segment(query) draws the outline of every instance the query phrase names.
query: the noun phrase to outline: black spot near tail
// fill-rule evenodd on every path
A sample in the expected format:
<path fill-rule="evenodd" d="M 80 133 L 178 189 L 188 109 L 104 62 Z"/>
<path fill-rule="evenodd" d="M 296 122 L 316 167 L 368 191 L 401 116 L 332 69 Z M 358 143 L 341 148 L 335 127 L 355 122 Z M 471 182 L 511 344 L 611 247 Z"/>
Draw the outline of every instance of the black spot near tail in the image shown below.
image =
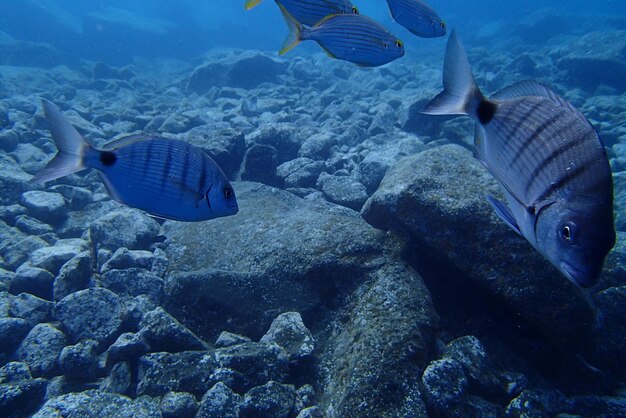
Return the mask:
<path fill-rule="evenodd" d="M 493 118 L 495 114 L 497 108 L 496 104 L 488 100 L 482 100 L 478 106 L 477 110 L 477 114 L 479 122 L 483 125 L 488 124 Z"/>
<path fill-rule="evenodd" d="M 101 151 L 100 156 L 100 160 L 104 166 L 110 166 L 112 165 L 116 162 L 117 158 L 117 157 L 114 152 L 108 151 Z"/>

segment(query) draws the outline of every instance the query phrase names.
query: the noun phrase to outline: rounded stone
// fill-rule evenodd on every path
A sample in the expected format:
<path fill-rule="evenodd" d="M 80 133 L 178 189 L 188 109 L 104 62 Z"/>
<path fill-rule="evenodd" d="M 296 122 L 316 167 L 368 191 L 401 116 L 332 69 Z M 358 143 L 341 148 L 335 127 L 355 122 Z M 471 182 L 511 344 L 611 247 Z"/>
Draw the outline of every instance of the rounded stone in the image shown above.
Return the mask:
<path fill-rule="evenodd" d="M 54 317 L 59 320 L 66 331 L 71 341 L 75 342 L 87 338 L 92 339 L 100 343 L 107 342 L 115 336 L 122 322 L 122 306 L 119 297 L 111 291 L 101 288 L 90 288 L 73 293 L 59 301 L 54 308 Z"/>
<path fill-rule="evenodd" d="M 21 204 L 27 208 L 29 214 L 35 218 L 47 223 L 53 224 L 63 220 L 67 217 L 67 209 L 65 200 L 61 194 L 42 191 L 27 191 L 22 194 L 20 201 Z"/>

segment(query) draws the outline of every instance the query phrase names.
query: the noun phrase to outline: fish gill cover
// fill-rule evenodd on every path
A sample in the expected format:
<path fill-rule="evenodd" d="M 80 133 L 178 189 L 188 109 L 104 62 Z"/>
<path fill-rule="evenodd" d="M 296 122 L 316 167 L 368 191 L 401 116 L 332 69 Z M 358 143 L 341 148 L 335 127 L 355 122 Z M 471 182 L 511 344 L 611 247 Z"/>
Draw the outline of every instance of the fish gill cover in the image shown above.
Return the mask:
<path fill-rule="evenodd" d="M 23 0 L 0 3 L 0 416 L 198 416 L 287 417 L 625 415 L 626 341 L 626 15 L 619 1 L 554 1 L 427 1 L 429 21 L 444 23 L 447 35 L 432 37 L 397 12 L 422 10 L 422 2 L 409 0 L 338 1 L 343 9 L 369 18 L 402 43 L 404 55 L 381 60 L 384 36 L 366 38 L 373 26 L 353 17 L 300 22 L 304 31 L 323 32 L 333 20 L 343 25 L 282 55 L 278 54 L 290 31 L 277 3 L 267 0 L 253 6 L 244 0 L 176 1 Z M 607 208 L 607 194 L 597 187 L 590 193 L 546 178 L 572 149 L 598 142 L 588 124 L 596 130 L 607 157 L 594 147 L 595 163 L 611 172 L 615 243 L 596 282 L 583 289 L 551 264 L 549 254 L 529 233 L 521 237 L 512 230 L 542 231 L 548 223 L 527 216 L 546 213 L 509 179 L 529 180 L 520 162 L 531 164 L 541 196 L 565 200 L 567 210 L 590 198 Z M 473 79 L 485 98 L 458 109 L 479 119 L 477 131 L 471 118 L 419 113 L 441 90 L 456 83 L 441 84 L 446 46 L 452 29 L 465 49 Z M 599 221 L 548 228 L 569 245 L 585 229 L 603 257 L 612 241 L 599 240 Z M 545 136 L 566 117 L 584 136 Z M 317 11 L 329 5 L 321 0 L 280 3 L 295 19 L 300 4 Z M 554 171 L 564 179 L 589 167 L 572 158 Z M 507 144 L 501 130 L 525 133 Z M 584 176 L 607 189 L 607 176 Z M 203 210 L 203 223 L 181 215 Z M 555 146 L 547 154 L 536 152 L 539 143 Z M 513 163 L 502 166 L 494 147 Z M 506 124 L 507 108 L 519 125 Z"/>

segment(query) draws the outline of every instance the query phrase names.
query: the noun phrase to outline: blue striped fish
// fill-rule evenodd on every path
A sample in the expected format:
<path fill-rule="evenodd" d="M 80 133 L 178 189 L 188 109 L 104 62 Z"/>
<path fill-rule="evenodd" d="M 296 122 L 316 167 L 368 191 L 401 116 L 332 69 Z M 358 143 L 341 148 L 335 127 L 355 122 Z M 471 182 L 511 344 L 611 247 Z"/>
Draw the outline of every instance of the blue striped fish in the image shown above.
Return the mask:
<path fill-rule="evenodd" d="M 297 21 L 309 26 L 313 26 L 325 17 L 332 14 L 358 14 L 358 9 L 348 0 L 276 0 L 276 3 L 283 6 Z M 245 6 L 246 10 L 253 8 L 261 2 L 261 0 L 247 0 Z"/>
<path fill-rule="evenodd" d="M 572 282 L 585 287 L 593 286 L 598 281 L 606 256 L 614 245 L 616 237 L 613 219 L 613 191 L 611 171 L 603 145 L 595 130 L 586 118 L 570 104 L 545 86 L 533 81 L 524 81 L 505 88 L 489 98 L 484 97 L 475 83 L 465 51 L 453 30 L 447 45 L 443 77 L 444 91 L 428 103 L 422 111 L 428 114 L 469 114 L 476 122 L 474 145 L 475 155 L 501 184 L 507 202 L 488 197 L 489 201 L 501 219 L 520 235 L 524 237 L 546 258 Z"/>
<path fill-rule="evenodd" d="M 440 37 L 446 35 L 446 26 L 443 20 L 437 14 L 437 13 L 421 0 L 387 0 L 388 6 L 392 16 L 395 21 L 417 36 L 427 38 Z"/>
<path fill-rule="evenodd" d="M 92 147 L 69 122 L 55 105 L 43 99 L 42 103 L 58 152 L 43 170 L 34 176 L 32 182 L 43 183 L 89 168 L 98 170 L 111 197 L 126 205 L 143 210 L 152 216 L 182 221 L 201 221 L 235 214 L 239 211 L 233 188 L 218 165 L 202 150 L 183 141 L 134 135 L 112 142 L 102 149 Z"/>
<path fill-rule="evenodd" d="M 279 53 L 282 55 L 299 44 L 302 40 L 314 40 L 333 58 L 344 60 L 363 66 L 370 67 L 383 65 L 403 56 L 404 52 L 404 46 L 402 42 L 375 21 L 365 16 L 357 14 L 337 14 L 328 16 L 312 27 L 306 26 L 296 20 L 284 7 L 280 6 L 281 10 L 290 30 L 290 34 Z"/>

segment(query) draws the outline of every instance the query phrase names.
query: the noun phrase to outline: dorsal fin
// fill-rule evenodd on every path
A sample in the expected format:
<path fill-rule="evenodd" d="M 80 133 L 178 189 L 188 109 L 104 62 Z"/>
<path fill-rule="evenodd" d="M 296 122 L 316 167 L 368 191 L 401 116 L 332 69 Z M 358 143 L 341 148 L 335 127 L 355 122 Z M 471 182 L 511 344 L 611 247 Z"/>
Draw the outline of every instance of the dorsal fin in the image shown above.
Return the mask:
<path fill-rule="evenodd" d="M 150 135 L 144 133 L 132 134 L 112 141 L 106 144 L 101 150 L 108 151 L 112 151 L 120 148 L 127 145 L 141 141 L 154 139 L 159 138 L 155 135 Z"/>

